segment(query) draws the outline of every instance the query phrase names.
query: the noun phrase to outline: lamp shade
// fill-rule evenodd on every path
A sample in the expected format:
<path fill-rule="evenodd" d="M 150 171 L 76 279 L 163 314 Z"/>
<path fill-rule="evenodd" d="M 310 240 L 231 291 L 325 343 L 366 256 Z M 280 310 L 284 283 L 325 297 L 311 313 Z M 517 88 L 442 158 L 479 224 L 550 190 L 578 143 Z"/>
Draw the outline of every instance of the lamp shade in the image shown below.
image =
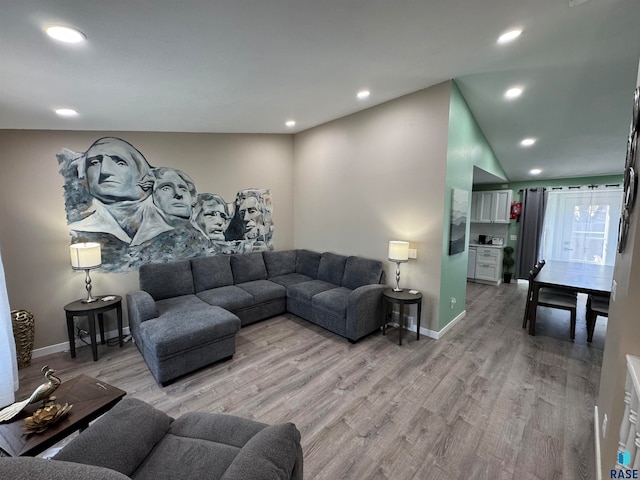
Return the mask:
<path fill-rule="evenodd" d="M 71 264 L 74 269 L 87 269 L 99 267 L 101 264 L 101 248 L 99 243 L 93 242 L 89 242 L 85 243 L 79 243 L 70 245 L 70 252 Z"/>
<path fill-rule="evenodd" d="M 401 241 L 389 241 L 388 259 L 391 261 L 398 262 L 404 262 L 408 261 L 409 255 L 409 242 Z"/>

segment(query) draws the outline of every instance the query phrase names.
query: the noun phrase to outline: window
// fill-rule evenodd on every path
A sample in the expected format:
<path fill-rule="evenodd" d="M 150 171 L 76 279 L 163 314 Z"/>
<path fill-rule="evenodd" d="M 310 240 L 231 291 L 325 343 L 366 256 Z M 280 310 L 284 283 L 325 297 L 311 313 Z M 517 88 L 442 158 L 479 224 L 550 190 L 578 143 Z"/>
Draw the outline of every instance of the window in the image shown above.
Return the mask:
<path fill-rule="evenodd" d="M 621 187 L 597 188 L 582 187 L 578 189 L 551 190 L 548 194 L 542 236 L 542 258 L 549 260 L 590 263 L 613 266 L 615 261 L 618 227 L 623 195 L 623 191 Z"/>

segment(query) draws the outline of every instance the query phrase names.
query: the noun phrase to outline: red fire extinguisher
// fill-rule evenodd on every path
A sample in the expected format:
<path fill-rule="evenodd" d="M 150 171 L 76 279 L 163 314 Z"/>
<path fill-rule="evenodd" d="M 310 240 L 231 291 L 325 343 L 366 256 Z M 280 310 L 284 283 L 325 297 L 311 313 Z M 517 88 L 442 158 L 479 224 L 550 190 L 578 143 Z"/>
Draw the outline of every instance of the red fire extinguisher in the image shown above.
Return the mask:
<path fill-rule="evenodd" d="M 522 208 L 522 202 L 512 202 L 510 210 L 510 219 L 513 220 L 517 220 L 521 214 Z"/>

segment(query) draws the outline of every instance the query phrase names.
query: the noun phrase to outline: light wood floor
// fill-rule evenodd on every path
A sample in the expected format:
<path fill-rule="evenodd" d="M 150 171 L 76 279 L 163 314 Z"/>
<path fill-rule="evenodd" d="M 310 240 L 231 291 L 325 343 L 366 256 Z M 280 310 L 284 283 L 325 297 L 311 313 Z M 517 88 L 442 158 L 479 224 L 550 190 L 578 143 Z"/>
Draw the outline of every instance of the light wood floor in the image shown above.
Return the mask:
<path fill-rule="evenodd" d="M 190 411 L 225 412 L 269 423 L 293 421 L 301 432 L 306 479 L 544 479 L 594 479 L 593 410 L 598 388 L 606 323 L 600 317 L 592 345 L 586 345 L 583 297 L 575 343 L 569 340 L 569 313 L 540 308 L 538 319 L 538 335 L 532 338 L 521 327 L 526 283 L 495 287 L 469 283 L 466 317 L 438 341 L 406 334 L 402 347 L 397 344 L 397 330 L 391 329 L 385 337 L 378 332 L 354 344 L 294 316 L 285 314 L 240 330 L 233 360 L 207 367 L 162 389 L 155 383 L 136 347 L 129 342 L 124 348 L 100 346 L 98 362 L 91 361 L 90 348 L 81 348 L 75 360 L 67 352 L 35 359 L 31 367 L 21 370 L 21 387 L 16 398 L 23 399 L 41 382 L 40 367 L 47 362 L 64 379 L 83 373 L 100 378 L 174 416 Z"/>

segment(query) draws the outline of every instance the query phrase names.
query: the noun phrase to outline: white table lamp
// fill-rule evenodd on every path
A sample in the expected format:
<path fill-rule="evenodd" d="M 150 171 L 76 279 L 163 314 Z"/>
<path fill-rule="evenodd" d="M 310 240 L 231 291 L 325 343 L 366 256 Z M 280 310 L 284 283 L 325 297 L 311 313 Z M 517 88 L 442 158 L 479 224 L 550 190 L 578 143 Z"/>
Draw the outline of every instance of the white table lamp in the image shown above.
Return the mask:
<path fill-rule="evenodd" d="M 85 282 L 88 295 L 86 300 L 83 300 L 83 303 L 91 303 L 98 300 L 91 295 L 91 279 L 89 273 L 90 270 L 101 266 L 101 247 L 99 243 L 93 242 L 89 242 L 85 243 L 79 243 L 70 245 L 70 255 L 72 268 L 75 270 L 85 270 Z"/>
<path fill-rule="evenodd" d="M 389 261 L 395 262 L 397 266 L 396 269 L 396 287 L 392 290 L 398 292 L 403 290 L 399 287 L 400 273 L 400 263 L 408 262 L 409 254 L 409 242 L 401 241 L 390 241 L 389 244 L 388 257 Z"/>

